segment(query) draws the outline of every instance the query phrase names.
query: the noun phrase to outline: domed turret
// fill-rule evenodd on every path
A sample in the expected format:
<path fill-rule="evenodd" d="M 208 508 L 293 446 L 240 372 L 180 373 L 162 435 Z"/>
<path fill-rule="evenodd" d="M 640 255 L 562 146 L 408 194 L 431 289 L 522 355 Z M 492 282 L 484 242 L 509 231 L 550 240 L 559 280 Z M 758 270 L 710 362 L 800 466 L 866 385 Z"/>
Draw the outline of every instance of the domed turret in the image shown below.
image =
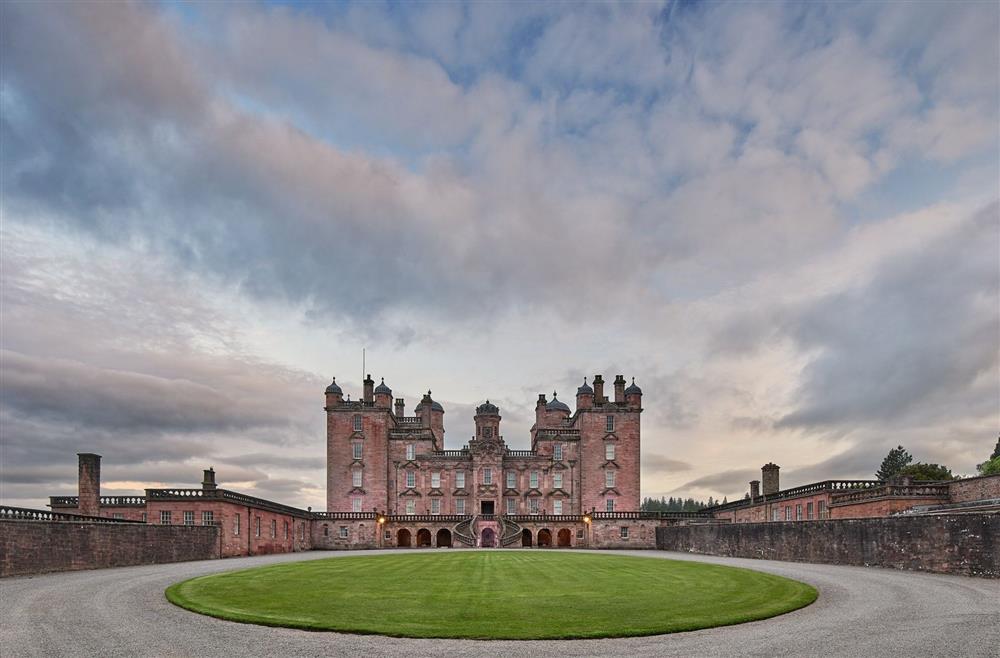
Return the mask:
<path fill-rule="evenodd" d="M 488 400 L 486 402 L 476 407 L 476 415 L 495 415 L 499 414 L 499 408 Z"/>
<path fill-rule="evenodd" d="M 385 383 L 383 377 L 380 384 L 374 389 L 374 394 L 377 395 L 381 394 L 392 395 L 392 391 Z"/>
<path fill-rule="evenodd" d="M 625 403 L 628 408 L 633 408 L 637 409 L 641 407 L 642 390 L 639 386 L 635 384 L 635 380 L 633 377 L 631 385 L 624 390 Z"/>
<path fill-rule="evenodd" d="M 568 414 L 571 413 L 570 407 L 564 403 L 558 400 L 556 396 L 556 392 L 554 392 L 553 397 L 551 401 L 547 403 L 546 408 L 547 411 L 553 411 L 564 412 Z"/>
<path fill-rule="evenodd" d="M 334 377 L 330 385 L 326 386 L 325 393 L 328 394 L 343 395 L 343 392 L 341 388 L 336 382 L 335 377 Z"/>
<path fill-rule="evenodd" d="M 375 407 L 389 409 L 392 404 L 392 391 L 385 383 L 382 377 L 381 383 L 373 390 L 374 400 Z"/>
<path fill-rule="evenodd" d="M 476 439 L 491 439 L 500 437 L 499 424 L 501 419 L 498 406 L 493 404 L 488 399 L 486 402 L 476 407 L 476 412 L 474 419 L 476 426 Z"/>
<path fill-rule="evenodd" d="M 631 385 L 625 389 L 625 395 L 642 395 L 642 391 L 640 387 L 635 384 L 635 379 L 633 376 Z"/>
<path fill-rule="evenodd" d="M 340 404 L 343 400 L 343 392 L 340 386 L 336 382 L 334 377 L 332 383 L 326 387 L 325 392 L 326 407 L 332 407 Z"/>
<path fill-rule="evenodd" d="M 584 378 L 584 384 L 577 389 L 576 398 L 576 403 L 577 409 L 587 409 L 592 407 L 594 402 L 594 390 L 587 382 L 587 378 Z"/>

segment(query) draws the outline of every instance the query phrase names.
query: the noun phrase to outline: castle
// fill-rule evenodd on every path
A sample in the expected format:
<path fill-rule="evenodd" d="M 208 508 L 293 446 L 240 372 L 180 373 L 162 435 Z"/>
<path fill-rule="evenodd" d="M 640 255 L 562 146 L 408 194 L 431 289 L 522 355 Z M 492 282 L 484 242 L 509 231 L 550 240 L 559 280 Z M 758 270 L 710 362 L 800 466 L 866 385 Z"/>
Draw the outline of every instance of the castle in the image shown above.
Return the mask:
<path fill-rule="evenodd" d="M 615 376 L 613 401 L 604 395 L 604 377 L 595 374 L 592 387 L 585 382 L 577 389 L 575 413 L 553 393 L 551 401 L 540 393 L 535 408 L 535 422 L 530 431 L 531 450 L 510 450 L 502 437 L 500 409 L 488 400 L 475 409 L 475 435 L 462 449 L 445 449 L 444 408 L 427 393 L 415 408 L 413 417 L 405 415 L 405 400 L 394 397 L 383 379 L 378 387 L 369 374 L 364 381 L 362 400 L 349 401 L 335 380 L 326 388 L 327 438 L 327 511 L 357 513 L 372 509 L 394 516 L 430 515 L 463 517 L 453 530 L 457 535 L 474 538 L 477 546 L 493 546 L 505 536 L 505 519 L 555 516 L 568 519 L 590 512 L 638 512 L 640 497 L 640 423 L 642 391 L 633 381 L 628 387 L 623 375 Z M 464 517 L 474 518 L 473 529 Z"/>

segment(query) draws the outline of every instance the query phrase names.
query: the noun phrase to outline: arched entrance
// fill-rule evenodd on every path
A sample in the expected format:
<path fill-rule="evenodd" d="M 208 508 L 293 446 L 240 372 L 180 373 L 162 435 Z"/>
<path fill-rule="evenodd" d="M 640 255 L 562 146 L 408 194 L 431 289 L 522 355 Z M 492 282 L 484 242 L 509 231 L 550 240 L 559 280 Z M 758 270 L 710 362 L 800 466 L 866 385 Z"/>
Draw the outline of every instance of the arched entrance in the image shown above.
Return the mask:
<path fill-rule="evenodd" d="M 532 534 L 530 529 L 526 528 L 522 530 L 521 537 L 521 541 L 522 547 L 532 547 Z"/>
<path fill-rule="evenodd" d="M 557 545 L 560 547 L 567 547 L 571 546 L 571 531 L 567 528 L 563 528 L 558 531 L 557 538 Z"/>
<path fill-rule="evenodd" d="M 484 528 L 481 534 L 481 547 L 495 547 L 495 533 L 492 528 L 486 527 L 488 528 Z"/>
<path fill-rule="evenodd" d="M 431 546 L 431 535 L 430 530 L 423 528 L 418 530 L 417 535 L 417 547 L 427 547 Z"/>
<path fill-rule="evenodd" d="M 398 530 L 397 535 L 397 543 L 396 541 L 398 547 L 411 547 L 411 532 L 406 528 Z"/>
<path fill-rule="evenodd" d="M 550 529 L 543 529 L 538 531 L 537 538 L 537 547 L 551 547 L 552 543 L 552 537 Z"/>
<path fill-rule="evenodd" d="M 436 535 L 436 545 L 439 547 L 452 547 L 452 539 L 451 532 L 446 529 L 439 529 Z"/>

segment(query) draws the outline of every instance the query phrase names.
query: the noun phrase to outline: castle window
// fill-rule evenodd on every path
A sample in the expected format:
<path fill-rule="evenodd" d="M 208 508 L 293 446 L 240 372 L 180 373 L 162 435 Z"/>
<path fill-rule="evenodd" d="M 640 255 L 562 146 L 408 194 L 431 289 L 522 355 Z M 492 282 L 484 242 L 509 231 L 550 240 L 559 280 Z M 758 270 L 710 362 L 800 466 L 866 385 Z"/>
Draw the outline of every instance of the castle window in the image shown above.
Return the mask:
<path fill-rule="evenodd" d="M 277 535 L 277 531 L 276 520 L 272 519 L 270 525 L 270 537 L 275 539 Z"/>
<path fill-rule="evenodd" d="M 562 481 L 563 477 L 562 473 L 554 473 L 553 476 L 553 488 L 558 489 L 562 489 L 563 484 Z"/>
<path fill-rule="evenodd" d="M 785 516 L 784 521 L 788 521 L 792 520 L 791 510 L 792 510 L 791 506 L 786 506 L 785 509 Z"/>
<path fill-rule="evenodd" d="M 405 508 L 407 515 L 415 515 L 415 501 L 412 499 L 407 499 Z"/>
<path fill-rule="evenodd" d="M 457 471 L 455 475 L 456 479 L 456 489 L 465 489 L 465 471 Z"/>
<path fill-rule="evenodd" d="M 305 538 L 305 523 L 300 523 L 299 537 L 303 542 Z"/>
<path fill-rule="evenodd" d="M 359 442 L 352 443 L 352 455 L 354 460 L 361 460 L 363 452 L 363 444 Z"/>
<path fill-rule="evenodd" d="M 147 514 L 146 512 L 142 512 L 141 515 L 141 521 L 145 523 L 146 521 L 147 523 Z"/>
<path fill-rule="evenodd" d="M 818 501 L 818 518 L 822 519 L 826 519 L 826 505 L 825 501 Z"/>
<path fill-rule="evenodd" d="M 357 513 L 362 511 L 362 504 L 363 500 L 361 496 L 352 497 L 352 511 Z"/>
<path fill-rule="evenodd" d="M 609 512 L 614 512 L 615 510 L 615 502 L 613 498 L 610 498 L 606 499 L 606 511 Z"/>
<path fill-rule="evenodd" d="M 415 459 L 415 448 L 414 444 L 406 444 L 406 460 L 411 461 Z"/>
<path fill-rule="evenodd" d="M 352 470 L 352 487 L 362 487 L 362 470 L 358 469 Z"/>
<path fill-rule="evenodd" d="M 506 498 L 506 513 L 511 515 L 516 513 L 516 502 L 517 502 L 515 498 Z"/>
<path fill-rule="evenodd" d="M 529 512 L 532 514 L 539 514 L 539 500 L 537 497 L 529 498 Z"/>
<path fill-rule="evenodd" d="M 456 514 L 465 514 L 465 499 L 458 499 L 455 503 Z"/>
<path fill-rule="evenodd" d="M 623 539 L 628 539 L 629 537 L 629 527 L 625 526 L 621 527 L 620 528 L 620 538 Z"/>
<path fill-rule="evenodd" d="M 483 469 L 483 484 L 489 485 L 493 484 L 492 477 L 492 469 L 488 467 Z"/>
<path fill-rule="evenodd" d="M 563 446 L 561 443 L 557 443 L 554 445 L 553 458 L 556 461 L 563 461 Z"/>
<path fill-rule="evenodd" d="M 160 525 L 171 525 L 171 511 L 167 510 L 161 510 L 160 515 Z"/>
<path fill-rule="evenodd" d="M 440 472 L 431 472 L 431 488 L 440 488 L 441 482 Z"/>
<path fill-rule="evenodd" d="M 324 536 L 327 537 L 329 536 L 329 527 L 326 525 L 324 525 Z"/>
<path fill-rule="evenodd" d="M 606 418 L 606 432 L 613 432 L 615 424 L 615 417 L 612 415 L 608 415 Z"/>
<path fill-rule="evenodd" d="M 582 529 L 578 529 L 576 535 L 578 540 L 579 539 L 583 539 L 584 537 L 584 530 Z"/>
<path fill-rule="evenodd" d="M 563 500 L 554 500 L 553 503 L 553 513 L 556 515 L 562 515 L 563 511 Z"/>
<path fill-rule="evenodd" d="M 233 530 L 234 529 L 233 533 L 236 537 L 240 534 L 241 516 L 237 514 L 234 518 Z"/>
<path fill-rule="evenodd" d="M 611 470 L 605 470 L 605 488 L 611 488 L 615 487 L 615 471 Z"/>
<path fill-rule="evenodd" d="M 813 502 L 808 502 L 806 508 L 806 518 L 811 521 L 814 517 L 814 506 Z"/>
<path fill-rule="evenodd" d="M 342 539 L 349 539 L 349 530 L 347 526 L 339 526 L 339 537 Z"/>
<path fill-rule="evenodd" d="M 202 525 L 206 526 L 210 526 L 214 524 L 214 511 L 202 511 Z"/>
<path fill-rule="evenodd" d="M 491 427 L 487 427 L 483 429 L 483 436 L 486 438 L 492 438 L 493 432 L 493 431 Z"/>
<path fill-rule="evenodd" d="M 260 538 L 261 534 L 261 517 L 257 516 L 256 518 L 255 516 L 255 536 Z"/>
<path fill-rule="evenodd" d="M 539 488 L 539 475 L 538 471 L 532 471 L 530 474 L 530 488 Z"/>
<path fill-rule="evenodd" d="M 433 498 L 431 501 L 431 514 L 437 515 L 440 514 L 440 498 Z"/>
<path fill-rule="evenodd" d="M 409 469 L 406 473 L 406 488 L 415 488 L 415 472 Z"/>
<path fill-rule="evenodd" d="M 780 519 L 780 508 L 776 506 L 772 508 L 772 521 L 779 521 Z"/>
<path fill-rule="evenodd" d="M 288 539 L 289 531 L 289 526 L 288 521 L 284 521 L 283 524 L 283 536 L 286 541 Z"/>
<path fill-rule="evenodd" d="M 512 471 L 508 471 L 506 474 L 506 485 L 508 489 L 512 489 L 516 488 L 516 473 Z"/>
<path fill-rule="evenodd" d="M 801 503 L 796 505 L 795 514 L 795 520 L 799 521 L 802 520 L 802 507 Z"/>
<path fill-rule="evenodd" d="M 359 413 L 353 416 L 353 430 L 356 432 L 360 432 L 363 428 L 362 421 L 362 417 Z"/>
<path fill-rule="evenodd" d="M 605 458 L 607 461 L 611 461 L 615 460 L 615 454 L 616 452 L 614 443 L 607 443 L 605 447 Z"/>
<path fill-rule="evenodd" d="M 119 512 L 116 512 L 112 514 L 112 518 L 115 519 L 120 520 L 124 520 L 124 514 Z"/>

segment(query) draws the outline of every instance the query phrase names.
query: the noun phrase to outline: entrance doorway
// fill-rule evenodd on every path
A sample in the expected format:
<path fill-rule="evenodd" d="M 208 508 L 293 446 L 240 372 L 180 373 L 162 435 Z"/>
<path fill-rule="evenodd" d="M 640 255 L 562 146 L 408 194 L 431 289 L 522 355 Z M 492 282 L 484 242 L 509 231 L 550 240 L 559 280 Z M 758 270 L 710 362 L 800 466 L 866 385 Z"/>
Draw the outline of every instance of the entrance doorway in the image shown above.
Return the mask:
<path fill-rule="evenodd" d="M 571 533 L 570 529 L 565 528 L 558 530 L 557 539 L 557 545 L 560 547 L 567 547 L 571 546 Z"/>
<path fill-rule="evenodd" d="M 495 547 L 495 531 L 491 528 L 484 528 L 481 534 L 481 547 Z"/>
<path fill-rule="evenodd" d="M 537 539 L 537 547 L 551 547 L 552 543 L 552 538 L 551 531 L 547 529 L 543 529 L 538 532 Z"/>
<path fill-rule="evenodd" d="M 424 528 L 417 531 L 417 547 L 427 547 L 431 546 L 431 535 L 430 530 Z"/>
<path fill-rule="evenodd" d="M 532 547 L 532 534 L 530 529 L 524 528 L 521 534 L 521 539 L 522 547 Z"/>
<path fill-rule="evenodd" d="M 397 547 L 411 547 L 411 532 L 407 529 L 400 529 L 397 533 Z"/>
<path fill-rule="evenodd" d="M 446 529 L 439 529 L 436 535 L 436 545 L 439 547 L 452 547 L 452 539 L 451 532 Z"/>
<path fill-rule="evenodd" d="M 492 515 L 495 513 L 494 509 L 494 501 L 481 501 L 481 514 L 488 515 Z"/>

